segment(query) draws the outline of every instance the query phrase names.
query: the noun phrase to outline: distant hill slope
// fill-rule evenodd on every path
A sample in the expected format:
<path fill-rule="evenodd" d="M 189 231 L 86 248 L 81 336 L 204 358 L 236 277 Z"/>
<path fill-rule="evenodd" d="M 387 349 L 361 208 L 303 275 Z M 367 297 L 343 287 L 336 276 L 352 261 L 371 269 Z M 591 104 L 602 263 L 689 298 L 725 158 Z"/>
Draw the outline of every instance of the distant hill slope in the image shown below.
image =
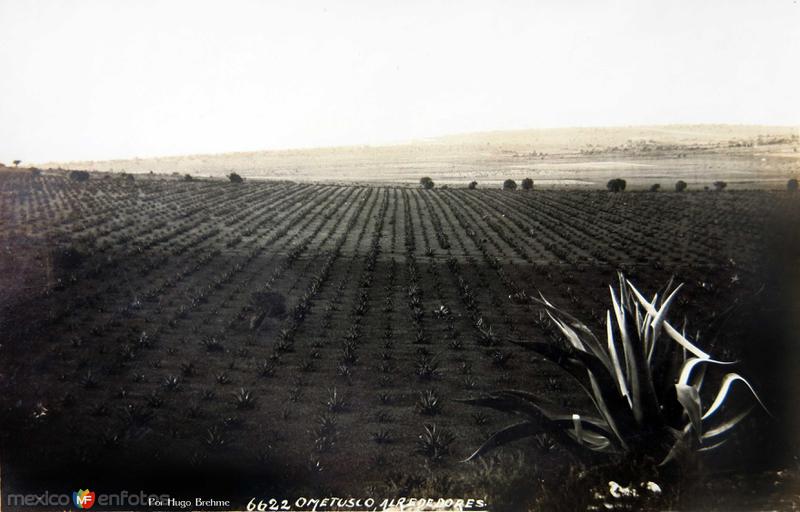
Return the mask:
<path fill-rule="evenodd" d="M 661 126 L 538 129 L 456 134 L 385 146 L 359 146 L 245 152 L 97 161 L 42 163 L 45 168 L 65 168 L 136 173 L 176 173 L 206 176 L 222 176 L 233 171 L 252 179 L 285 179 L 309 181 L 392 183 L 414 183 L 423 175 L 429 175 L 440 183 L 459 183 L 473 179 L 493 183 L 508 177 L 518 178 L 529 175 L 543 183 L 599 185 L 607 174 L 629 174 L 633 181 L 665 174 L 671 178 L 689 170 L 706 170 L 709 176 L 728 176 L 727 171 L 740 178 L 754 180 L 769 179 L 780 180 L 784 175 L 796 172 L 799 165 L 800 127 L 713 125 L 667 125 Z M 633 170 L 647 168 L 649 172 L 636 174 Z"/>

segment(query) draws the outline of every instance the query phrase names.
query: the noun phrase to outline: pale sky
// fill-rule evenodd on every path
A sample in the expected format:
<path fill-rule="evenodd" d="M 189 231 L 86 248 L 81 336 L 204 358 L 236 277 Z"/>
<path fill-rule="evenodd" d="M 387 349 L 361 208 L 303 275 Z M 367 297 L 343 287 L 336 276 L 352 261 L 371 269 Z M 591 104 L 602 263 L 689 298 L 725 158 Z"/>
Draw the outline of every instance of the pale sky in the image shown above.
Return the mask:
<path fill-rule="evenodd" d="M 520 128 L 686 123 L 728 123 L 800 125 L 800 5 L 797 0 L 629 1 L 592 0 L 462 1 L 390 1 L 372 0 L 306 1 L 0 0 L 0 163 L 17 159 L 32 162 L 119 158 L 353 144 L 378 144 L 453 133 Z"/>

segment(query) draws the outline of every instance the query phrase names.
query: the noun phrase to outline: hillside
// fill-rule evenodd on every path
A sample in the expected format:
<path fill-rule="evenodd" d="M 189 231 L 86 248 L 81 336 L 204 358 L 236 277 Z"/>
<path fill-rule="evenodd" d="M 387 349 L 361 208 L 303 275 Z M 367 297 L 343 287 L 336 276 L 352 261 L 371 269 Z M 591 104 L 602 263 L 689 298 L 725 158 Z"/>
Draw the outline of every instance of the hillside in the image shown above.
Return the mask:
<path fill-rule="evenodd" d="M 386 146 L 358 146 L 177 156 L 102 161 L 52 162 L 41 165 L 46 168 L 67 168 L 136 173 L 177 173 L 201 176 L 223 176 L 232 170 L 250 179 L 286 179 L 298 181 L 397 184 L 416 183 L 421 176 L 428 175 L 441 184 L 462 185 L 475 179 L 484 185 L 497 185 L 507 178 L 531 177 L 541 185 L 603 186 L 609 177 L 624 176 L 633 186 L 682 179 L 694 184 L 707 184 L 720 178 L 744 186 L 780 186 L 800 169 L 800 155 L 797 151 L 800 131 L 797 127 L 711 125 L 671 125 L 661 126 L 599 128 L 571 128 L 501 131 L 451 135 Z"/>

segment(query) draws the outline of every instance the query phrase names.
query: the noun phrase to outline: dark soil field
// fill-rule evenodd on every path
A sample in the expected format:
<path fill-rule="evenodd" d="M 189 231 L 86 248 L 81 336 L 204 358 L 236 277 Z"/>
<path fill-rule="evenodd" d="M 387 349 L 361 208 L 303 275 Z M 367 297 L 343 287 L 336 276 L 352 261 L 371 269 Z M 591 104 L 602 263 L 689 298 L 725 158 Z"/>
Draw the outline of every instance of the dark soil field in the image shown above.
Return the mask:
<path fill-rule="evenodd" d="M 242 510 L 251 498 L 453 496 L 484 500 L 488 510 L 572 509 L 603 505 L 596 489 L 626 478 L 618 460 L 578 460 L 546 434 L 507 445 L 480 461 L 462 462 L 494 432 L 514 422 L 512 415 L 455 401 L 506 387 L 533 392 L 570 409 L 591 407 L 584 393 L 561 369 L 506 340 L 549 339 L 558 336 L 543 310 L 528 298 L 541 295 L 604 335 L 609 289 L 620 272 L 651 296 L 672 278 L 685 284 L 671 312 L 672 320 L 716 358 L 739 361 L 737 370 L 753 384 L 772 415 L 755 408 L 726 448 L 687 467 L 654 475 L 664 492 L 653 508 L 702 509 L 790 509 L 797 504 L 797 347 L 799 195 L 782 190 L 648 191 L 449 189 L 176 179 L 138 176 L 133 180 L 95 175 L 81 183 L 60 174 L 4 169 L 0 177 L 0 407 L 3 493 L 131 490 L 230 499 Z M 437 436 L 435 450 L 426 439 L 426 428 Z M 734 304 L 743 305 L 733 316 L 722 316 Z"/>

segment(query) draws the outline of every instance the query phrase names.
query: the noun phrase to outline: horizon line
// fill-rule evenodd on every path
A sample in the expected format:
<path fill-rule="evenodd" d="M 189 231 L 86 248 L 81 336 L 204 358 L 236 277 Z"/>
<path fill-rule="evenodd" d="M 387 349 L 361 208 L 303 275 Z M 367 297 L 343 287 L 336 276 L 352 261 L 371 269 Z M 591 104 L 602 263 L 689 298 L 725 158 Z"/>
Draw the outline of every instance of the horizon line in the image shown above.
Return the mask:
<path fill-rule="evenodd" d="M 83 159 L 53 160 L 29 162 L 36 166 L 73 164 L 78 163 L 88 163 L 159 159 L 182 158 L 196 156 L 212 156 L 235 155 L 254 153 L 273 153 L 302 151 L 388 147 L 430 143 L 435 143 L 436 139 L 473 135 L 483 135 L 510 132 L 545 131 L 593 129 L 648 128 L 683 127 L 758 127 L 784 129 L 797 129 L 800 133 L 800 125 L 783 124 L 736 123 L 716 122 L 706 123 L 675 123 L 653 124 L 620 124 L 598 125 L 572 125 L 520 128 L 502 128 L 473 131 L 453 132 L 428 136 L 419 136 L 408 139 L 376 143 L 351 143 L 335 145 L 303 145 L 261 149 L 240 149 L 228 151 L 219 151 L 188 153 L 177 153 L 142 156 L 137 155 L 94 159 Z"/>

